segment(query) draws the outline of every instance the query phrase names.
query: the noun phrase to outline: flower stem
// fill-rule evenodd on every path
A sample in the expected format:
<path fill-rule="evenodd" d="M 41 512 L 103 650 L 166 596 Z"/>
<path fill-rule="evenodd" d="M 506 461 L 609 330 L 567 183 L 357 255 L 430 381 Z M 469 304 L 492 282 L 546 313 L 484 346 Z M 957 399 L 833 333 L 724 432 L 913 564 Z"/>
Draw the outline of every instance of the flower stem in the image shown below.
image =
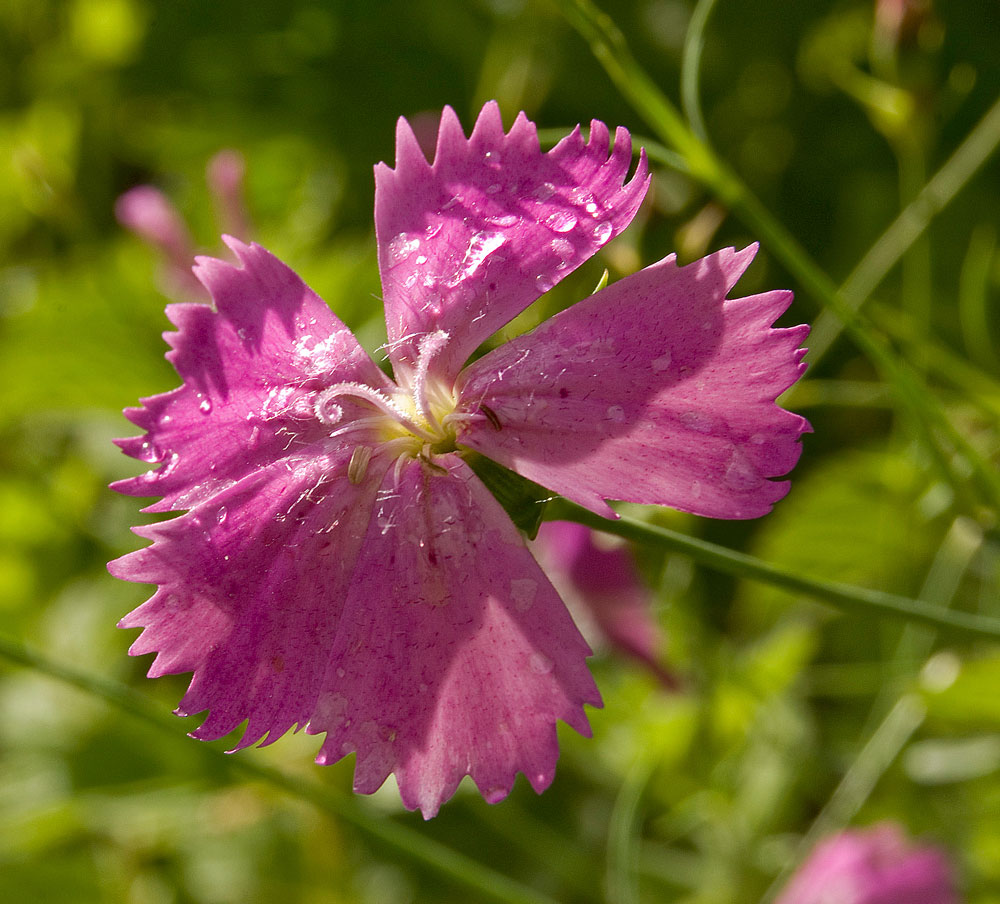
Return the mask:
<path fill-rule="evenodd" d="M 701 108 L 700 97 L 700 79 L 701 57 L 704 44 L 704 35 L 707 24 L 717 0 L 698 0 L 692 14 L 685 38 L 683 49 L 680 84 L 682 107 L 693 132 L 704 142 L 708 144 L 708 136 Z"/>
<path fill-rule="evenodd" d="M 545 518 L 552 520 L 569 520 L 640 543 L 681 552 L 700 564 L 734 576 L 760 582 L 805 595 L 845 610 L 883 617 L 887 616 L 931 625 L 948 632 L 1000 640 L 1000 619 L 941 607 L 925 601 L 856 586 L 801 576 L 752 556 L 700 539 L 623 516 L 616 520 L 605 519 L 565 499 L 558 499 L 549 503 Z"/>
<path fill-rule="evenodd" d="M 925 716 L 925 706 L 915 694 L 906 694 L 899 699 L 865 744 L 823 808 L 797 846 L 796 852 L 774 880 L 762 899 L 761 904 L 771 904 L 787 880 L 821 838 L 847 825 L 871 794 L 878 783 L 923 721 Z"/>
<path fill-rule="evenodd" d="M 499 901 L 505 904 L 557 904 L 552 898 L 520 884 L 498 872 L 387 817 L 371 815 L 358 800 L 324 784 L 296 777 L 257 761 L 246 750 L 238 756 L 228 756 L 216 747 L 200 743 L 193 746 L 215 765 L 281 789 L 291 796 L 304 800 L 358 829 L 370 838 L 476 892 L 479 899 Z M 176 718 L 164 714 L 140 693 L 128 686 L 106 678 L 84 672 L 54 661 L 14 639 L 0 636 L 0 656 L 17 665 L 27 667 L 78 688 L 157 728 L 178 741 L 189 743 L 185 735 L 178 732 Z"/>
<path fill-rule="evenodd" d="M 934 217 L 950 202 L 1000 146 L 1000 99 L 999 97 L 946 162 L 901 212 L 855 267 L 841 287 L 841 294 L 853 310 L 859 308 L 874 291 L 892 268 L 926 229 Z M 840 334 L 841 327 L 830 313 L 824 312 L 817 320 L 811 333 L 809 360 L 815 364 Z"/>
<path fill-rule="evenodd" d="M 625 39 L 613 21 L 590 0 L 554 0 L 564 16 L 582 36 L 618 88 L 647 121 L 657 135 L 687 161 L 688 172 L 751 227 L 766 248 L 782 261 L 806 291 L 836 318 L 860 350 L 878 367 L 910 414 L 912 423 L 938 470 L 969 512 L 977 510 L 975 497 L 958 474 L 951 460 L 951 451 L 958 450 L 967 460 L 976 492 L 994 508 L 1000 510 L 1000 479 L 990 464 L 961 436 L 916 372 L 896 355 L 883 333 L 848 302 L 832 280 L 736 174 L 687 124 L 680 112 L 633 57 Z"/>

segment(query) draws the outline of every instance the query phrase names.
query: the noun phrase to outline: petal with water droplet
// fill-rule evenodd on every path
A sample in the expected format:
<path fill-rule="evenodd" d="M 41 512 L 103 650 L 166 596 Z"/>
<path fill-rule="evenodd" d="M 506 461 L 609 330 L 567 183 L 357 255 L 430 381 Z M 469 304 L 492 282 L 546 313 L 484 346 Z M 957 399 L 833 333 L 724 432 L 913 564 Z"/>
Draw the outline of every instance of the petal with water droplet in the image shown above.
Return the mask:
<path fill-rule="evenodd" d="M 787 473 L 797 460 L 806 420 L 775 405 L 776 398 L 801 375 L 805 328 L 774 329 L 770 326 L 791 301 L 791 293 L 779 291 L 729 300 L 727 295 L 756 252 L 755 245 L 736 253 L 729 248 L 681 268 L 672 256 L 600 291 L 548 320 L 532 331 L 483 356 L 462 373 L 458 387 L 470 410 L 486 404 L 505 427 L 498 432 L 472 418 L 458 440 L 549 489 L 609 517 L 606 498 L 665 505 L 711 517 L 746 518 L 763 515 L 787 492 L 788 483 L 771 480 Z M 524 399 L 548 401 L 541 419 Z"/>
<path fill-rule="evenodd" d="M 581 264 L 632 220 L 649 184 L 643 155 L 632 180 L 625 182 L 632 163 L 629 133 L 620 128 L 609 153 L 609 132 L 602 123 L 594 122 L 587 142 L 578 129 L 546 153 L 541 153 L 535 127 L 521 113 L 506 134 L 495 102 L 483 107 L 470 137 L 465 136 L 454 112 L 447 107 L 442 115 L 433 165 L 425 159 L 405 119 L 398 122 L 395 169 L 381 163 L 376 168 L 376 224 L 390 354 L 397 375 L 417 366 L 419 336 L 443 329 L 452 339 L 432 365 L 441 378 L 452 378 L 479 344 Z M 553 254 L 550 247 L 553 236 L 565 236 L 569 240 L 565 253 Z M 426 260 L 415 279 L 416 257 L 413 239 L 425 235 L 418 248 Z M 598 204 L 604 220 L 596 228 L 578 229 L 580 220 L 591 224 Z M 517 178 L 497 178 L 500 171 Z"/>
<path fill-rule="evenodd" d="M 454 455 L 439 456 L 435 470 L 411 460 L 396 478 L 390 472 L 365 540 L 329 662 L 346 673 L 328 686 L 350 702 L 334 725 L 318 716 L 311 719 L 308 732 L 327 732 L 319 762 L 338 760 L 346 750 L 356 751 L 355 789 L 367 793 L 376 790 L 390 773 L 395 773 L 404 804 L 431 817 L 468 773 L 491 803 L 510 792 L 517 771 L 523 771 L 538 792 L 552 781 L 557 756 L 556 723 L 560 719 L 589 735 L 583 704 L 600 705 L 600 699 L 584 660 L 590 652 L 553 588 L 535 562 L 507 515 L 466 465 Z"/>

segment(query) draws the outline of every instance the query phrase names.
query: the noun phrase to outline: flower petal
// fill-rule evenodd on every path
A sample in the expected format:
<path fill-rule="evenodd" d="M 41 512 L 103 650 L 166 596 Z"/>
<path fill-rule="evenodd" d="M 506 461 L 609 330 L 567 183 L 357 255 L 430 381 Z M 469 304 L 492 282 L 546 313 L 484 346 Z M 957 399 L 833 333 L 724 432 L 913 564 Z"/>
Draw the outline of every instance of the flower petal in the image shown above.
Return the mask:
<path fill-rule="evenodd" d="M 126 416 L 147 434 L 117 441 L 126 453 L 159 468 L 113 484 L 113 488 L 128 495 L 165 497 L 146 510 L 161 511 L 189 508 L 252 471 L 279 458 L 295 457 L 304 443 L 323 442 L 330 430 L 313 416 L 313 395 L 325 386 L 342 381 L 361 381 L 380 388 L 388 382 L 345 326 L 292 270 L 259 246 L 226 239 L 244 267 L 240 268 L 212 258 L 201 258 L 195 271 L 211 294 L 217 310 L 202 304 L 172 304 L 166 310 L 179 331 L 164 334 L 172 349 L 167 355 L 185 383 L 173 391 L 142 400 L 143 407 L 126 410 Z"/>
<path fill-rule="evenodd" d="M 728 248 L 685 267 L 677 267 L 674 254 L 554 316 L 531 332 L 487 354 L 465 370 L 458 381 L 459 411 L 472 415 L 458 440 L 528 478 L 602 515 L 614 517 L 605 498 L 663 505 L 715 518 L 759 517 L 787 492 L 787 483 L 768 479 L 788 473 L 800 455 L 799 435 L 810 427 L 803 418 L 779 408 L 774 400 L 804 372 L 799 345 L 808 328 L 772 329 L 771 324 L 789 305 L 792 293 L 779 290 L 735 300 L 725 297 L 756 253 L 755 245 L 736 253 Z"/>
<path fill-rule="evenodd" d="M 434 164 L 428 165 L 405 118 L 398 122 L 396 168 L 377 165 L 375 215 L 390 354 L 399 381 L 417 364 L 420 337 L 442 329 L 451 340 L 434 361 L 435 371 L 444 378 L 453 377 L 477 346 L 624 229 L 632 219 L 649 185 L 644 154 L 631 181 L 624 184 L 631 162 L 631 142 L 627 131 L 619 128 L 609 157 L 607 126 L 594 120 L 588 143 L 577 129 L 547 153 L 541 153 L 535 126 L 521 113 L 505 136 L 497 103 L 491 101 L 482 109 L 471 137 L 467 140 L 453 110 L 446 107 L 441 118 Z"/>
<path fill-rule="evenodd" d="M 125 580 L 160 584 L 156 594 L 121 621 L 120 628 L 146 628 L 129 651 L 134 655 L 159 652 L 149 671 L 149 677 L 190 671 L 195 674 L 177 712 L 183 716 L 209 710 L 207 720 L 191 735 L 209 740 L 224 736 L 248 719 L 248 725 L 237 750 L 266 737 L 269 744 L 295 725 L 304 726 L 314 712 L 358 552 L 388 460 L 371 460 L 366 480 L 356 485 L 347 478 L 348 449 L 329 455 L 318 455 L 290 470 L 284 460 L 241 480 L 172 520 L 135 529 L 154 543 L 110 563 L 109 571 Z"/>
<path fill-rule="evenodd" d="M 355 790 L 373 792 L 395 771 L 404 805 L 432 816 L 468 773 L 490 803 L 505 798 L 519 769 L 539 792 L 552 781 L 557 757 L 556 721 L 562 719 L 582 733 L 590 734 L 582 703 L 600 705 L 599 695 L 584 661 L 590 650 L 506 514 L 464 463 L 454 455 L 437 456 L 433 466 L 414 459 L 386 476 L 362 550 L 329 662 L 325 694 L 310 721 L 308 731 L 328 733 L 317 761 L 330 762 L 356 750 Z"/>

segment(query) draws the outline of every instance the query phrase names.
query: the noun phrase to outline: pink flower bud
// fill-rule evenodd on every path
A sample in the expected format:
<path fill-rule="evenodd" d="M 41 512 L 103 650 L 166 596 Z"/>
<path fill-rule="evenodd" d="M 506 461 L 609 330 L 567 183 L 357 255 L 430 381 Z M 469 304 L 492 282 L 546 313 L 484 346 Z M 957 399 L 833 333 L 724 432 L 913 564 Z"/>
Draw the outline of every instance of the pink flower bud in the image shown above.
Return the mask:
<path fill-rule="evenodd" d="M 935 847 L 911 843 L 896 824 L 885 822 L 866 830 L 844 831 L 819 843 L 778 898 L 775 904 L 957 904 L 958 900 L 949 863 L 943 852 Z"/>

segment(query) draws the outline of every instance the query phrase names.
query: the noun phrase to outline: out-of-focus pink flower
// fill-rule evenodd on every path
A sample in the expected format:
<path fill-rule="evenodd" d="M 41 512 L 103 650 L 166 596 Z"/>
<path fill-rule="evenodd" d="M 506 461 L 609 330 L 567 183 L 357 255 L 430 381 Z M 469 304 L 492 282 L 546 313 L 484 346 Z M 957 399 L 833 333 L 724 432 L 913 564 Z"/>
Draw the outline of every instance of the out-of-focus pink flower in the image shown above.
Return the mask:
<path fill-rule="evenodd" d="M 878 38 L 884 43 L 891 46 L 897 46 L 908 41 L 915 35 L 931 13 L 931 0 L 875 0 L 875 27 Z"/>
<path fill-rule="evenodd" d="M 195 251 L 195 245 L 184 219 L 170 200 L 158 189 L 149 185 L 139 185 L 122 194 L 116 201 L 115 214 L 120 223 L 161 253 L 164 259 L 163 275 L 165 292 L 171 296 L 187 297 L 203 295 L 204 289 L 192 273 Z"/>
<path fill-rule="evenodd" d="M 224 149 L 213 156 L 206 167 L 206 179 L 216 206 L 217 215 L 222 232 L 248 241 L 252 234 L 252 228 L 246 208 L 244 194 L 246 171 L 245 159 L 240 152 L 232 149 Z"/>
<path fill-rule="evenodd" d="M 651 611 L 651 595 L 642 582 L 628 549 L 624 544 L 602 545 L 595 541 L 594 532 L 581 524 L 562 521 L 550 521 L 540 526 L 533 550 L 548 577 L 574 612 L 589 616 L 597 629 L 611 644 L 642 663 L 668 688 L 677 688 L 678 678 L 660 663 L 660 653 L 664 643 L 663 634 Z"/>
<path fill-rule="evenodd" d="M 116 201 L 115 214 L 121 224 L 158 251 L 163 256 L 162 287 L 165 295 L 182 300 L 206 299 L 206 289 L 192 271 L 196 254 L 195 242 L 181 213 L 163 192 L 151 185 L 139 185 L 122 194 Z M 222 150 L 212 157 L 206 167 L 206 179 L 222 230 L 239 238 L 249 239 L 252 231 L 244 200 L 245 163 L 242 154 L 234 150 Z"/>
<path fill-rule="evenodd" d="M 959 904 L 951 868 L 946 855 L 938 848 L 909 841 L 899 826 L 892 823 L 882 823 L 868 829 L 844 831 L 818 844 L 809 857 L 782 892 L 775 904 Z"/>
<path fill-rule="evenodd" d="M 649 186 L 644 153 L 631 180 L 631 137 L 594 121 L 586 142 L 579 129 L 542 154 L 534 125 L 521 113 L 505 134 L 498 106 L 490 103 L 468 139 L 450 107 L 441 115 L 434 163 L 428 163 L 405 119 L 397 124 L 396 167 L 376 166 L 375 221 L 392 378 L 378 368 L 344 324 L 289 268 L 259 246 L 227 239 L 241 266 L 200 257 L 196 271 L 215 304 L 171 304 L 168 355 L 184 384 L 125 413 L 146 434 L 118 441 L 125 452 L 156 467 L 114 486 L 128 495 L 163 497 L 146 510 L 185 514 L 135 531 L 154 543 L 110 563 L 116 577 L 159 586 L 154 595 L 120 624 L 144 628 L 131 653 L 158 652 L 148 674 L 194 672 L 179 714 L 209 713 L 193 736 L 215 740 L 248 723 L 238 747 L 272 742 L 294 726 L 326 735 L 317 762 L 329 763 L 355 752 L 355 789 L 368 794 L 394 773 L 405 805 L 431 817 L 468 774 L 491 803 L 508 795 L 518 770 L 541 792 L 555 776 L 558 719 L 589 734 L 584 704 L 601 705 L 585 660 L 590 651 L 511 519 L 468 464 L 480 454 L 608 518 L 608 498 L 666 505 L 720 518 L 750 518 L 765 514 L 788 489 L 776 480 L 796 463 L 806 422 L 774 402 L 801 374 L 805 328 L 772 329 L 792 298 L 785 290 L 728 299 L 757 249 L 726 249 L 682 268 L 673 255 L 580 301 L 534 330 L 466 364 L 484 341 L 628 226 Z"/>

